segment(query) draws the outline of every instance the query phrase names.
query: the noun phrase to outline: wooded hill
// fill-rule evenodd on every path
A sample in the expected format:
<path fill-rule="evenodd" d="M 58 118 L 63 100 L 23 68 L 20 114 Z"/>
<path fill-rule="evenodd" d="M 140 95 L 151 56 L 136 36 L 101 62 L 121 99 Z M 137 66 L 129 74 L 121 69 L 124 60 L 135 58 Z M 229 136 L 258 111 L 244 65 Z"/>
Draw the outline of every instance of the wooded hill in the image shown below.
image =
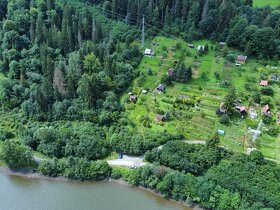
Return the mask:
<path fill-rule="evenodd" d="M 236 209 L 252 210 L 259 209 L 280 209 L 279 180 L 279 166 L 266 160 L 260 152 L 255 151 L 249 156 L 242 154 L 237 155 L 220 147 L 217 135 L 207 141 L 207 145 L 189 145 L 182 141 L 183 136 L 162 131 L 137 132 L 137 125 L 125 115 L 125 107 L 119 103 L 120 96 L 130 85 L 135 78 L 144 78 L 144 74 L 138 72 L 142 55 L 139 47 L 141 34 L 139 29 L 143 14 L 146 18 L 147 34 L 150 41 L 159 31 L 169 36 L 180 37 L 189 42 L 201 38 L 228 42 L 229 46 L 238 47 L 249 55 L 255 55 L 266 62 L 270 62 L 276 65 L 279 60 L 280 11 L 269 7 L 261 8 L 252 8 L 252 1 L 230 0 L 115 0 L 111 1 L 45 0 L 0 0 L 0 135 L 1 163 L 13 168 L 33 165 L 34 153 L 47 159 L 38 167 L 41 173 L 52 176 L 65 176 L 70 178 L 83 180 L 102 179 L 109 176 L 116 178 L 125 177 L 134 185 L 140 185 L 157 190 L 165 196 L 189 202 L 199 202 L 204 208 L 221 210 Z M 128 178 L 116 169 L 112 169 L 104 160 L 117 152 L 135 155 L 146 154 L 147 160 L 161 166 L 150 166 L 128 171 Z M 183 64 L 187 58 L 190 62 L 192 54 L 182 50 L 176 68 L 175 82 L 185 83 L 191 80 L 191 68 Z M 249 68 L 244 69 L 249 76 L 246 82 L 248 91 L 257 93 L 253 85 L 259 78 L 251 79 L 257 68 Z M 215 54 L 212 43 L 208 56 Z M 231 66 L 235 59 L 230 63 L 223 58 L 219 60 Z M 162 52 L 167 56 L 167 47 L 162 46 Z M 208 77 L 205 70 L 202 79 L 203 83 Z M 273 96 L 273 88 L 264 90 Z M 221 74 L 216 71 L 214 83 Z M 220 61 L 212 58 L 221 69 Z M 231 94 L 226 98 L 234 99 Z M 198 86 L 200 94 L 203 88 Z M 208 128 L 207 132 L 211 133 L 212 129 Z M 144 64 L 150 64 L 143 59 Z M 200 57 L 194 55 L 198 61 Z M 142 123 L 148 119 L 143 118 Z M 180 43 L 177 46 L 179 52 Z"/>
<path fill-rule="evenodd" d="M 256 8 L 252 7 L 254 1 L 250 0 L 160 0 L 112 0 L 108 1 L 87 1 L 90 2 L 102 2 L 104 10 L 109 18 L 124 19 L 128 24 L 139 25 L 144 14 L 148 30 L 152 33 L 158 33 L 161 29 L 168 34 L 180 36 L 187 41 L 191 41 L 197 39 L 205 38 L 218 41 L 226 41 L 229 46 L 237 47 L 244 51 L 249 55 L 256 55 L 260 58 L 269 57 L 279 61 L 280 51 L 280 14 L 279 10 L 270 7 Z"/>

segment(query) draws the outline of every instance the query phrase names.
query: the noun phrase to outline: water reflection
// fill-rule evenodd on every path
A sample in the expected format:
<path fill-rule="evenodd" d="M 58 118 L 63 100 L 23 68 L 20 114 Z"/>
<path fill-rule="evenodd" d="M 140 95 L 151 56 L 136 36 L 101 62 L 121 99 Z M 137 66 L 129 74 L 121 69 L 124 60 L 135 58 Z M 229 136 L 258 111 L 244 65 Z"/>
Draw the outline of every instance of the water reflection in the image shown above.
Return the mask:
<path fill-rule="evenodd" d="M 108 210 L 172 210 L 190 210 L 190 209 L 164 199 L 149 192 L 137 189 L 134 189 L 128 186 L 119 185 L 115 183 L 101 182 L 96 183 L 84 182 L 72 182 L 64 181 L 60 182 L 51 180 L 43 180 L 13 176 L 11 176 L 0 174 L 0 197 L 1 209 L 10 210 L 35 210 L 39 209 L 54 210 Z"/>

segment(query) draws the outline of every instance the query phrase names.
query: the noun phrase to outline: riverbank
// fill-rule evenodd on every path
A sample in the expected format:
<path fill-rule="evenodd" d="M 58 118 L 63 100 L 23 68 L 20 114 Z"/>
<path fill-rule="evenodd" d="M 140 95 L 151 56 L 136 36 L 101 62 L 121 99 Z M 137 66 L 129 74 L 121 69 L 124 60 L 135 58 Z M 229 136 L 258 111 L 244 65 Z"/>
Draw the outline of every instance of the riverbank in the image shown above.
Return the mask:
<path fill-rule="evenodd" d="M 24 169 L 15 171 L 10 169 L 10 168 L 4 166 L 0 166 L 0 173 L 3 174 L 8 175 L 21 177 L 29 179 L 38 179 L 55 181 L 60 182 L 80 182 L 82 181 L 69 179 L 61 176 L 59 177 L 52 177 L 46 176 L 36 172 L 31 171 L 33 170 Z M 186 203 L 172 199 L 168 199 L 164 198 L 161 194 L 153 190 L 140 186 L 136 187 L 132 187 L 138 190 L 145 191 L 165 199 L 169 201 L 186 207 L 191 208 L 194 210 L 204 210 L 201 208 L 197 205 L 189 205 Z M 111 182 L 120 185 L 131 187 L 127 181 L 121 179 L 119 180 L 109 178 L 103 182 Z M 84 181 L 87 182 L 93 182 L 91 181 Z"/>
<path fill-rule="evenodd" d="M 151 190 L 151 189 L 140 186 L 136 186 L 138 187 L 133 187 L 133 188 L 145 191 L 151 193 L 167 200 L 171 202 L 173 202 L 189 208 L 192 208 L 194 210 L 204 210 L 203 208 L 199 207 L 199 205 L 198 204 L 190 205 L 184 202 L 175 200 L 176 199 L 168 198 L 169 199 L 163 197 L 163 195 L 159 193 L 154 190 Z M 109 179 L 109 182 L 112 182 L 120 185 L 129 186 L 131 187 L 127 181 L 120 179 L 119 180 L 113 179 Z"/>
<path fill-rule="evenodd" d="M 46 176 L 36 172 L 34 172 L 31 170 L 24 169 L 15 171 L 16 170 L 12 170 L 9 168 L 4 166 L 0 166 L 0 173 L 2 174 L 16 176 L 31 179 L 40 179 L 56 181 L 62 181 L 66 182 L 69 181 L 73 181 L 69 179 L 61 176 L 59 177 L 52 177 Z"/>

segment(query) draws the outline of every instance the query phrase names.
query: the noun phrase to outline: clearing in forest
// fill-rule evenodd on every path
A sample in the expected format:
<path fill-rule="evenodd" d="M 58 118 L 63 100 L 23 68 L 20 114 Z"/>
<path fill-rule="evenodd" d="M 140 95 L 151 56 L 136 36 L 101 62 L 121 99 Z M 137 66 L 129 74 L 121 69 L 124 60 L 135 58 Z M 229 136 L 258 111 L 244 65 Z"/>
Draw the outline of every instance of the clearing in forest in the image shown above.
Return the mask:
<path fill-rule="evenodd" d="M 274 8 L 278 7 L 279 5 L 280 7 L 280 1 L 278 0 L 254 0 L 254 6 L 257 7 L 263 7 L 269 5 Z"/>
<path fill-rule="evenodd" d="M 225 135 L 221 137 L 221 145 L 236 151 L 246 151 L 247 147 L 257 147 L 268 157 L 279 159 L 280 144 L 279 137 L 272 137 L 264 132 L 259 138 L 257 142 L 250 142 L 251 136 L 248 131 L 248 127 L 256 128 L 261 116 L 261 105 L 257 109 L 258 119 L 244 118 L 238 115 L 233 117 L 228 125 L 220 124 L 220 118 L 216 115 L 216 111 L 228 91 L 227 81 L 236 87 L 237 96 L 242 100 L 242 105 L 249 108 L 249 100 L 254 91 L 259 88 L 259 79 L 261 74 L 269 74 L 267 68 L 257 64 L 255 58 L 249 58 L 246 64 L 236 68 L 235 64 L 224 58 L 218 44 L 205 40 L 193 42 L 194 48 L 190 48 L 189 44 L 180 39 L 174 39 L 158 36 L 144 47 L 153 49 L 155 54 L 151 57 L 144 56 L 139 66 L 140 76 L 134 80 L 133 84 L 122 97 L 121 101 L 125 105 L 127 117 L 135 124 L 136 131 L 142 133 L 153 131 L 161 131 L 166 130 L 171 133 L 180 133 L 184 135 L 187 140 L 206 140 L 213 135 L 213 133 L 220 129 L 225 131 Z M 168 72 L 168 70 L 176 67 L 176 63 L 182 56 L 183 53 L 185 56 L 185 64 L 192 67 L 193 79 L 185 83 L 172 82 L 163 93 L 154 90 L 162 83 L 162 79 Z M 205 46 L 206 44 L 210 45 L 208 53 L 199 56 L 197 51 L 198 45 Z M 235 57 L 242 53 L 230 48 L 229 54 Z M 279 90 L 274 86 L 276 94 L 274 98 L 280 97 Z M 251 92 L 245 89 L 248 84 L 252 87 Z M 168 120 L 162 122 L 162 118 L 167 116 Z"/>

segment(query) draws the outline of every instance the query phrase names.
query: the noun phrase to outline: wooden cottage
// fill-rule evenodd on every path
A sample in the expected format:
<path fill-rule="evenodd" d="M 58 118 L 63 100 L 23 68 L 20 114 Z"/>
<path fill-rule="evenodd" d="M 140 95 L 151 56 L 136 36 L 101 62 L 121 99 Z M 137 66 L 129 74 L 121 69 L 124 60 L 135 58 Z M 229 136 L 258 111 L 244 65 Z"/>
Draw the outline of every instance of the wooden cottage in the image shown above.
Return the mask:
<path fill-rule="evenodd" d="M 197 51 L 204 51 L 205 47 L 206 46 L 200 45 L 199 45 L 197 49 Z"/>
<path fill-rule="evenodd" d="M 268 116 L 268 117 L 272 117 L 272 113 L 271 113 L 269 105 L 268 104 L 266 105 L 262 108 L 262 114 Z"/>
<path fill-rule="evenodd" d="M 129 95 L 129 100 L 132 102 L 136 102 L 137 100 L 137 96 L 133 95 Z"/>
<path fill-rule="evenodd" d="M 164 116 L 162 115 L 156 115 L 155 118 L 156 123 L 157 122 L 161 122 L 164 121 Z"/>
<path fill-rule="evenodd" d="M 268 86 L 268 81 L 266 80 L 261 80 L 260 82 L 260 86 L 264 86 L 262 87 Z"/>
<path fill-rule="evenodd" d="M 219 46 L 222 50 L 225 46 L 227 44 L 224 42 L 220 42 L 219 45 Z"/>
<path fill-rule="evenodd" d="M 193 44 L 189 44 L 188 47 L 190 48 L 194 48 L 194 45 Z"/>
<path fill-rule="evenodd" d="M 174 75 L 174 70 L 175 72 L 174 68 L 172 68 L 168 70 L 167 75 L 171 77 Z"/>
<path fill-rule="evenodd" d="M 225 106 L 224 102 L 222 102 L 221 101 L 220 106 L 219 110 L 220 108 L 220 113 L 225 114 L 226 112 Z"/>
<path fill-rule="evenodd" d="M 237 58 L 236 62 L 240 64 L 245 64 L 247 60 L 247 56 L 239 55 Z"/>
<path fill-rule="evenodd" d="M 247 115 L 247 111 L 245 106 L 241 106 L 239 112 L 240 110 L 240 114 L 243 116 Z"/>
<path fill-rule="evenodd" d="M 145 56 L 149 56 L 150 57 L 154 55 L 154 53 L 152 49 L 147 49 L 149 48 L 145 49 L 144 54 Z"/>
<path fill-rule="evenodd" d="M 165 91 L 166 87 L 166 85 L 162 84 L 161 84 L 157 86 L 156 90 L 160 92 L 161 92 Z"/>

